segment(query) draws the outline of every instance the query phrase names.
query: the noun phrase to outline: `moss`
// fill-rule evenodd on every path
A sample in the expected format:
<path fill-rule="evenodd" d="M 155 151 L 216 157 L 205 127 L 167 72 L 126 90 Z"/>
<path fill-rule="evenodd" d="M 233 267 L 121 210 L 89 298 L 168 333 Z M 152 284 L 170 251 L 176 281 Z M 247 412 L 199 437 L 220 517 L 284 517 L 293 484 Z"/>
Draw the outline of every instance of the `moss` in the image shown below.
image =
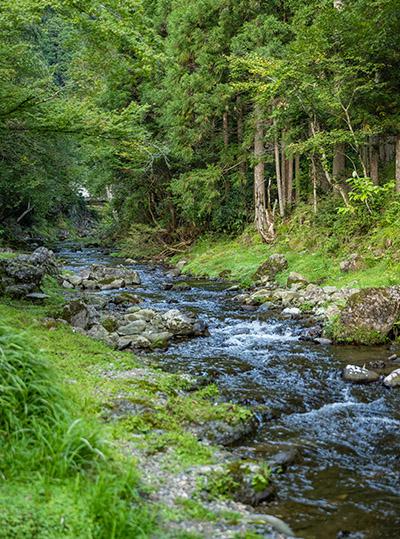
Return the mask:
<path fill-rule="evenodd" d="M 342 324 L 340 316 L 341 315 L 331 318 L 325 326 L 324 332 L 326 337 L 339 344 L 377 345 L 388 342 L 388 337 L 376 331 L 359 328 L 350 329 L 346 326 Z"/>
<path fill-rule="evenodd" d="M 217 277 L 225 272 L 229 272 L 229 277 L 245 286 L 250 285 L 258 268 L 271 254 L 280 253 L 285 255 L 289 264 L 288 269 L 278 274 L 277 280 L 281 286 L 285 285 L 290 271 L 296 271 L 312 282 L 341 287 L 355 287 L 360 288 L 400 284 L 400 239 L 398 233 L 398 221 L 388 224 L 384 214 L 376 227 L 361 235 L 356 231 L 351 231 L 346 223 L 340 224 L 336 211 L 329 213 L 322 204 L 319 216 L 313 216 L 311 206 L 302 206 L 297 208 L 289 219 L 278 225 L 277 241 L 270 245 L 263 243 L 253 228 L 249 228 L 238 238 L 212 236 L 201 238 L 183 255 L 175 256 L 173 262 L 186 257 L 189 261 L 183 272 L 199 276 Z M 340 269 L 340 263 L 355 251 L 363 258 L 363 268 L 353 272 L 343 273 Z"/>
<path fill-rule="evenodd" d="M 51 539 L 58 536 L 61 523 L 66 526 L 65 537 L 96 537 L 105 539 L 114 535 L 109 529 L 113 522 L 122 530 L 137 526 L 143 518 L 143 537 L 156 536 L 156 525 L 144 499 L 138 498 L 140 487 L 133 459 L 126 457 L 123 450 L 127 443 L 136 445 L 137 449 L 150 457 L 154 453 L 168 473 L 178 472 L 192 466 L 211 464 L 216 460 L 214 447 L 200 443 L 194 435 L 187 431 L 188 426 L 220 419 L 231 424 L 247 419 L 252 413 L 237 405 L 226 403 L 216 404 L 218 389 L 213 385 L 193 391 L 193 380 L 151 369 L 144 369 L 131 353 L 116 351 L 102 343 L 76 333 L 67 325 L 51 322 L 51 332 L 45 319 L 49 307 L 13 302 L 0 305 L 0 318 L 17 330 L 24 330 L 36 341 L 56 371 L 58 380 L 77 414 L 89 422 L 112 442 L 110 449 L 112 458 L 104 471 L 94 471 L 92 478 L 84 479 L 74 475 L 56 484 L 46 479 L 36 481 L 32 477 L 26 482 L 16 480 L 7 482 L 7 492 L 15 492 L 15 509 L 2 507 L 1 498 L 3 492 L 0 487 L 0 515 L 4 524 L 0 528 L 2 537 L 31 537 L 33 528 L 38 537 Z M 114 411 L 120 399 L 126 399 L 139 410 L 138 414 L 122 416 L 118 419 L 109 418 L 106 424 L 100 422 L 98 417 L 106 417 Z M 183 515 L 201 518 L 209 518 L 199 506 L 182 507 Z M 138 369 L 138 374 L 128 378 L 121 374 L 132 369 Z M 135 477 L 125 477 L 123 470 L 130 470 Z M 46 491 L 47 503 L 41 499 L 41 491 Z M 12 535 L 11 528 L 16 529 L 20 535 Z M 26 504 L 26 509 L 18 504 L 19 499 Z M 106 509 L 104 504 L 109 505 L 113 510 Z M 127 533 L 126 536 L 142 536 Z M 59 302 L 59 298 L 50 308 Z"/>

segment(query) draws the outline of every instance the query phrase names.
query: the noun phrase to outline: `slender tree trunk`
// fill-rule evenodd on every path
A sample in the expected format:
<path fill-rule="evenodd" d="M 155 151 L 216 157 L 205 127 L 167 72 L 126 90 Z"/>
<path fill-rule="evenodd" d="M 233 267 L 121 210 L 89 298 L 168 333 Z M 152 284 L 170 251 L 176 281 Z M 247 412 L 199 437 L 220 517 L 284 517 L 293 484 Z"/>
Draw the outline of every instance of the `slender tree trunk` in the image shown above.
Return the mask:
<path fill-rule="evenodd" d="M 341 143 L 335 145 L 334 154 L 332 175 L 336 180 L 341 179 L 345 170 L 345 145 Z"/>
<path fill-rule="evenodd" d="M 365 144 L 363 144 L 360 150 L 361 159 L 364 164 L 364 168 L 366 173 L 366 177 L 371 177 L 370 170 L 369 151 L 369 147 Z"/>
<path fill-rule="evenodd" d="M 286 164 L 285 147 L 285 143 L 282 137 L 281 142 L 281 187 L 282 205 L 285 211 L 287 204 L 287 197 L 286 199 L 287 191 L 287 171 Z"/>
<path fill-rule="evenodd" d="M 296 154 L 295 159 L 295 190 L 296 204 L 299 203 L 301 194 L 300 170 L 300 155 Z"/>
<path fill-rule="evenodd" d="M 223 114 L 223 132 L 224 146 L 227 147 L 229 146 L 229 118 L 228 111 L 227 108 Z"/>
<path fill-rule="evenodd" d="M 279 208 L 281 217 L 284 217 L 285 213 L 284 201 L 283 196 L 283 191 L 281 177 L 280 153 L 279 148 L 279 144 L 276 136 L 274 143 L 275 164 L 278 196 Z"/>
<path fill-rule="evenodd" d="M 400 194 L 400 135 L 397 135 L 395 148 L 396 146 L 396 169 L 395 173 L 396 181 L 396 192 Z"/>
<path fill-rule="evenodd" d="M 243 106 L 238 95 L 236 101 L 237 109 L 237 142 L 240 149 L 241 144 L 242 146 L 244 135 L 244 119 Z M 246 162 L 243 156 L 241 160 L 239 167 L 240 174 L 245 178 L 247 171 Z M 241 155 L 241 151 L 239 149 L 239 155 Z"/>
<path fill-rule="evenodd" d="M 274 221 L 272 213 L 266 204 L 265 177 L 265 157 L 264 134 L 264 124 L 262 116 L 262 111 L 260 107 L 256 105 L 255 113 L 256 121 L 255 130 L 254 153 L 255 158 L 254 177 L 255 218 L 256 227 L 262 238 L 267 242 L 271 242 L 275 239 Z"/>
<path fill-rule="evenodd" d="M 313 194 L 313 210 L 316 215 L 317 211 L 317 170 L 315 158 L 314 154 L 312 154 L 311 157 L 311 174 L 312 178 Z"/>
<path fill-rule="evenodd" d="M 369 150 L 370 158 L 370 175 L 372 180 L 375 185 L 379 185 L 379 154 L 376 147 L 376 142 L 375 137 L 371 137 L 370 142 Z"/>
<path fill-rule="evenodd" d="M 292 156 L 288 160 L 287 181 L 287 196 L 286 200 L 289 207 L 292 205 L 293 201 L 293 176 L 294 168 L 293 170 L 294 161 Z"/>

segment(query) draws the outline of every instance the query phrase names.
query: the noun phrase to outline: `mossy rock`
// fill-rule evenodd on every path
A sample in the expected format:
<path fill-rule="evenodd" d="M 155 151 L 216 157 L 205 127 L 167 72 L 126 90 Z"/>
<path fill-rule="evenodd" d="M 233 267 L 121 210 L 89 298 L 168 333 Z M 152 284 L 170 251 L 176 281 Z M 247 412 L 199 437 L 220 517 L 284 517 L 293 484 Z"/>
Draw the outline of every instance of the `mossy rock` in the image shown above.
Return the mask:
<path fill-rule="evenodd" d="M 335 342 L 341 343 L 341 342 L 367 345 L 376 344 L 381 344 L 387 341 L 396 324 L 400 318 L 400 287 L 389 287 L 387 288 L 370 288 L 364 289 L 349 297 L 346 304 L 338 317 L 332 319 L 326 330 L 326 334 L 330 336 Z"/>

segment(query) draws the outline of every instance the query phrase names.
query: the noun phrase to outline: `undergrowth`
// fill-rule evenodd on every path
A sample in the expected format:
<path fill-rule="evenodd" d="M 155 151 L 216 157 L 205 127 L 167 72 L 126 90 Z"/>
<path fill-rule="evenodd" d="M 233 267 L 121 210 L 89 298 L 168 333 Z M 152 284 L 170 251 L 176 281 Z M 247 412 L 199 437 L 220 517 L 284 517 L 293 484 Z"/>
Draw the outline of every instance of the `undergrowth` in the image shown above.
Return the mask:
<path fill-rule="evenodd" d="M 278 224 L 276 241 L 269 245 L 262 242 L 257 232 L 251 226 L 237 238 L 213 236 L 201 237 L 188 252 L 173 258 L 174 263 L 183 258 L 189 260 L 183 271 L 190 274 L 215 277 L 222 276 L 249 286 L 254 280 L 257 268 L 273 253 L 282 253 L 287 257 L 289 265 L 287 270 L 278 275 L 278 282 L 285 285 L 289 272 L 294 271 L 302 274 L 312 282 L 343 287 L 387 286 L 400 283 L 400 240 L 398 229 L 400 225 L 399 202 L 396 198 L 373 216 L 361 209 L 356 215 L 338 215 L 336 203 L 329 200 L 321 202 L 318 214 L 314 215 L 310 205 L 300 205 L 293 213 L 290 218 Z M 363 264 L 358 270 L 345 273 L 340 270 L 340 263 L 353 253 L 359 254 Z"/>

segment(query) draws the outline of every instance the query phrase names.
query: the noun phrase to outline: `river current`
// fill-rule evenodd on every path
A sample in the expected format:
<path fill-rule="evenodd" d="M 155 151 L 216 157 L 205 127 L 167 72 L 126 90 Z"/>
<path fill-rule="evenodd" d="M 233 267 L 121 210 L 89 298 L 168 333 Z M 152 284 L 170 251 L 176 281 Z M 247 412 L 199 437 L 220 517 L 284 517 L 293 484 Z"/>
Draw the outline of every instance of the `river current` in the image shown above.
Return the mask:
<path fill-rule="evenodd" d="M 130 266 L 141 274 L 142 285 L 133 290 L 144 300 L 144 306 L 163 310 L 177 308 L 194 312 L 209 324 L 210 336 L 174 344 L 166 351 L 158 351 L 146 356 L 155 364 L 170 372 L 189 373 L 216 383 L 224 397 L 268 413 L 259 413 L 259 428 L 255 434 L 233 450 L 248 456 L 267 454 L 271 449 L 299 447 L 301 458 L 277 479 L 279 498 L 267 507 L 267 511 L 287 521 L 299 537 L 306 539 L 331 539 L 348 537 L 354 539 L 394 539 L 400 536 L 400 390 L 389 390 L 379 383 L 365 386 L 352 385 L 341 380 L 341 371 L 347 363 L 363 364 L 368 361 L 387 358 L 390 353 L 387 347 L 323 346 L 299 340 L 303 330 L 301 322 L 284 319 L 279 311 L 258 310 L 245 312 L 233 299 L 237 292 L 229 291 L 227 282 L 185 278 L 190 290 L 164 290 L 164 284 L 170 279 L 162 267 L 138 264 Z M 64 247 L 59 254 L 65 261 L 66 269 L 77 271 L 92 264 L 114 265 L 118 261 L 95 249 L 74 250 Z M 99 294 L 116 294 L 120 291 L 99 292 Z"/>

